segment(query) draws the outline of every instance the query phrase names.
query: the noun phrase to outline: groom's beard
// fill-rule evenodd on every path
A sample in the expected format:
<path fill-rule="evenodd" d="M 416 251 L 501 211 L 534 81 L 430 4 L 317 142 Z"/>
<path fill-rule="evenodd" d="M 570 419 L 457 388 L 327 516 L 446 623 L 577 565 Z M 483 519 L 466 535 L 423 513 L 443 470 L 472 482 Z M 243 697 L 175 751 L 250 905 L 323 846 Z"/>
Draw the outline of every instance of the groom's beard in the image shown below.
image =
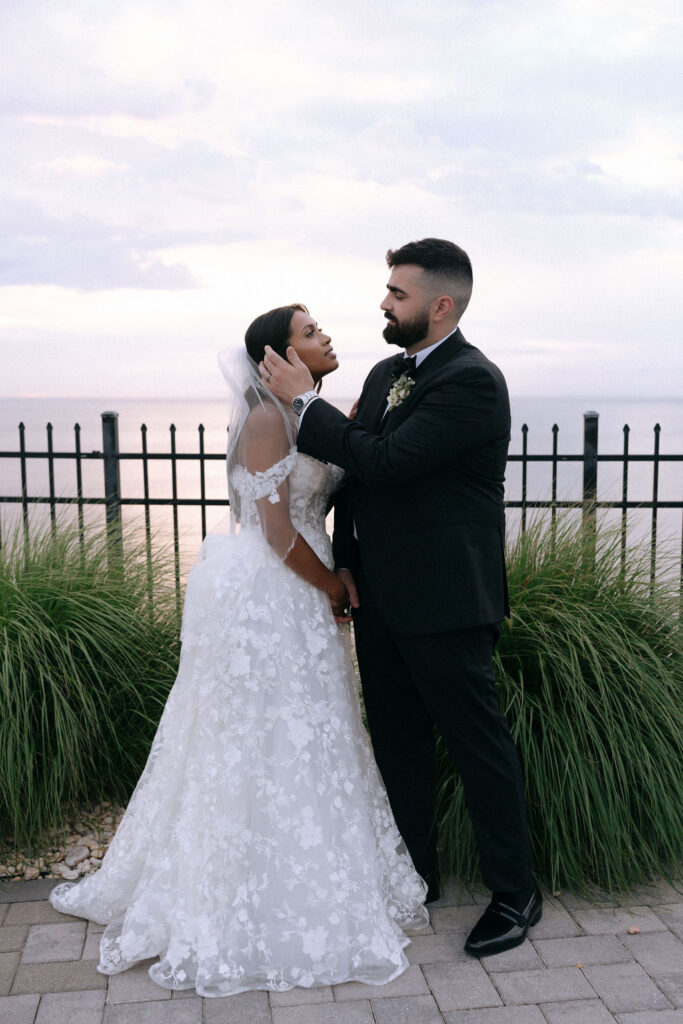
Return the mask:
<path fill-rule="evenodd" d="M 429 326 L 429 316 L 427 311 L 423 311 L 410 320 L 399 323 L 395 321 L 389 321 L 383 332 L 384 339 L 390 344 L 395 344 L 406 349 L 424 340 L 428 332 Z"/>

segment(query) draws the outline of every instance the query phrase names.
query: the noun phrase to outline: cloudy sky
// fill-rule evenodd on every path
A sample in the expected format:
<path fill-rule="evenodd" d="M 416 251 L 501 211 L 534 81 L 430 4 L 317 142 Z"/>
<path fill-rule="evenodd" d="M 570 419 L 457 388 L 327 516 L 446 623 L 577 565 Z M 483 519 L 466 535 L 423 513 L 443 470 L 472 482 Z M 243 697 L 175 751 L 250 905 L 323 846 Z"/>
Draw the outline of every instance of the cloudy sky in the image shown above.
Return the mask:
<path fill-rule="evenodd" d="M 328 393 L 354 394 L 372 363 L 388 353 L 381 337 L 386 249 L 429 234 L 452 239 L 469 251 L 475 270 L 475 295 L 461 325 L 466 336 L 500 364 L 516 394 L 647 396 L 680 395 L 683 244 L 683 121 L 680 80 L 683 34 L 679 0 L 422 0 L 132 0 L 0 0 L 0 396 L 208 396 L 223 393 L 214 352 L 241 339 L 248 322 L 264 308 L 303 300 L 334 340 L 342 365 Z"/>

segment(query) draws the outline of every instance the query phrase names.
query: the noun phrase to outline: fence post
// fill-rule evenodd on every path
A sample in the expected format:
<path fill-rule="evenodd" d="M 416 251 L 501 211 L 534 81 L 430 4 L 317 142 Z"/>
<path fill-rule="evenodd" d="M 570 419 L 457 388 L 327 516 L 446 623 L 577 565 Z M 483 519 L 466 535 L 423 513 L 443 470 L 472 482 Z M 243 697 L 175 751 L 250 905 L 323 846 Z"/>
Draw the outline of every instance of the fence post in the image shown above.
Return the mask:
<path fill-rule="evenodd" d="M 584 415 L 583 468 L 583 491 L 582 496 L 583 504 L 582 515 L 587 544 L 586 556 L 591 565 L 594 564 L 596 537 L 596 512 L 595 503 L 597 499 L 598 447 L 598 425 L 599 413 L 595 411 L 586 411 Z"/>
<path fill-rule="evenodd" d="M 102 428 L 104 484 L 106 524 L 107 528 L 110 564 L 112 563 L 116 550 L 122 543 L 121 494 L 118 425 L 118 412 L 108 411 L 101 414 Z"/>

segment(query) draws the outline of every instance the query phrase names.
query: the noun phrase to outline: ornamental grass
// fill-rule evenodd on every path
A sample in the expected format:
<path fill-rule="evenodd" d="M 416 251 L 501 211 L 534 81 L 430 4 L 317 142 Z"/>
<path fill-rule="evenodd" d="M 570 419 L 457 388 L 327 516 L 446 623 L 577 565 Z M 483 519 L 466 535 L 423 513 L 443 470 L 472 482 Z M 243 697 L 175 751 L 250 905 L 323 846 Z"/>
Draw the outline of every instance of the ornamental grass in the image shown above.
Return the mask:
<path fill-rule="evenodd" d="M 519 751 L 525 777 L 529 822 L 536 874 L 553 890 L 561 886 L 580 891 L 596 886 L 611 892 L 624 891 L 657 875 L 678 876 L 683 845 L 683 653 L 677 573 L 650 588 L 650 545 L 629 549 L 622 568 L 620 533 L 603 525 L 597 529 L 597 543 L 575 518 L 560 519 L 554 531 L 539 521 L 514 541 L 507 555 L 512 619 L 504 624 L 495 659 L 501 701 Z M 438 805 L 442 870 L 466 878 L 477 877 L 477 856 L 460 785 L 444 749 L 440 745 Z"/>
<path fill-rule="evenodd" d="M 505 624 L 495 657 L 501 697 L 523 763 L 536 872 L 552 888 L 625 890 L 658 874 L 677 873 L 683 846 L 683 733 L 681 715 L 683 661 L 677 584 L 661 582 L 650 590 L 649 547 L 630 549 L 622 572 L 619 533 L 600 527 L 594 560 L 590 536 L 569 518 L 559 521 L 554 533 L 538 521 L 512 544 L 508 561 L 513 620 Z M 129 534 L 117 557 L 110 558 L 106 532 L 89 529 L 82 542 L 75 527 L 61 521 L 53 535 L 48 527 L 34 534 L 27 548 L 20 530 L 9 537 L 0 551 L 0 839 L 26 849 L 43 842 L 47 831 L 60 830 L 77 809 L 103 800 L 126 803 L 144 766 L 163 706 L 178 669 L 179 639 L 171 553 L 156 546 L 148 569 L 143 542 Z M 464 879 L 477 876 L 477 858 L 460 784 L 441 748 L 438 804 L 442 869 Z"/>
<path fill-rule="evenodd" d="M 127 800 L 145 763 L 163 706 L 177 671 L 179 645 L 173 579 L 167 552 L 156 552 L 148 569 L 144 544 L 131 537 L 110 556 L 105 530 L 88 529 L 81 541 L 77 528 L 62 520 L 53 534 L 47 526 L 36 531 L 27 546 L 20 528 L 9 535 L 0 551 L 0 836 L 4 842 L 29 850 L 51 829 L 60 830 L 79 804 L 92 805 L 104 798 L 117 802 Z"/>

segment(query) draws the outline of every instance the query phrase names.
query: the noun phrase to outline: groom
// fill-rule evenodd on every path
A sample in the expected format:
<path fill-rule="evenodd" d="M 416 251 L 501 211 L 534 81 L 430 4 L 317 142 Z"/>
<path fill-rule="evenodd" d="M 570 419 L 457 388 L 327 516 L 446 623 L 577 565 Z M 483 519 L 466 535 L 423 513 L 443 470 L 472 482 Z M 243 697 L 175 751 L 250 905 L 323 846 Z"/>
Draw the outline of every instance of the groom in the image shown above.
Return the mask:
<path fill-rule="evenodd" d="M 386 342 L 403 347 L 407 353 L 378 362 L 365 382 L 353 421 L 316 395 L 308 370 L 290 347 L 287 362 L 268 349 L 260 370 L 270 389 L 300 415 L 297 450 L 345 468 L 349 481 L 335 509 L 334 554 L 338 573 L 346 582 L 351 600 L 360 673 L 374 751 L 399 828 L 418 871 L 429 884 L 427 903 L 438 898 L 434 813 L 435 753 L 434 724 L 438 728 L 460 775 L 477 842 L 484 881 L 492 891 L 492 901 L 467 939 L 465 949 L 474 956 L 487 956 L 518 945 L 541 915 L 541 897 L 532 875 L 521 772 L 516 750 L 496 695 L 492 659 L 501 621 L 508 611 L 504 553 L 504 476 L 510 432 L 509 400 L 502 372 L 463 337 L 458 325 L 472 292 L 472 269 L 467 253 L 449 241 L 428 238 L 386 253 L 391 274 L 383 303 Z"/>

